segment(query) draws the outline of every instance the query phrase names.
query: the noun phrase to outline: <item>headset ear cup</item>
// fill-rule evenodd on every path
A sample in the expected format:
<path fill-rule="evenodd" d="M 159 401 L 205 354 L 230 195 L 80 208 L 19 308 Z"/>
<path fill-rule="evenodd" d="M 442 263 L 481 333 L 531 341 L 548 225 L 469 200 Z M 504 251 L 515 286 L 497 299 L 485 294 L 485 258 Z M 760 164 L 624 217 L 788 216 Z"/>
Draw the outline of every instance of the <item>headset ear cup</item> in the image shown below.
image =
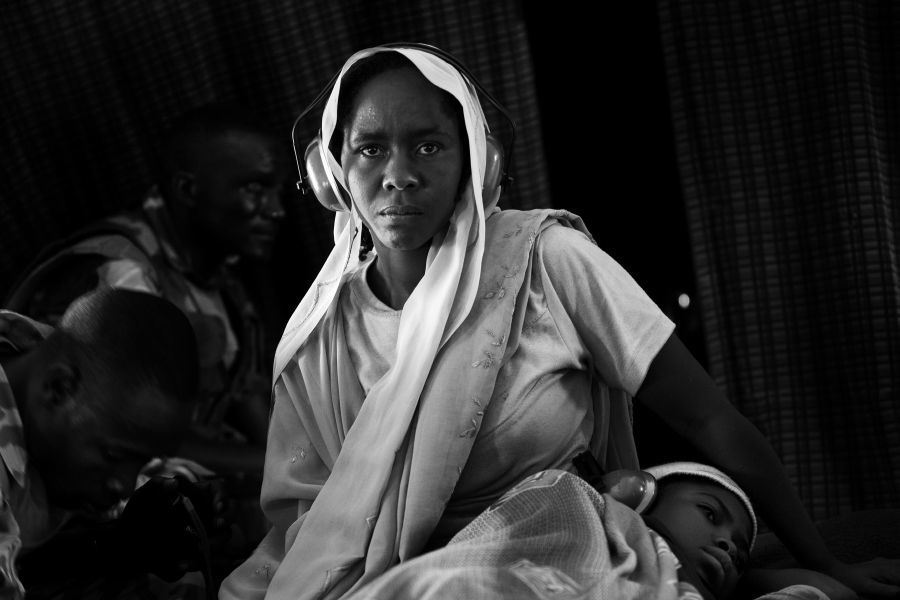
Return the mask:
<path fill-rule="evenodd" d="M 323 163 L 320 151 L 321 140 L 318 135 L 308 145 L 304 154 L 304 159 L 307 180 L 309 185 L 319 202 L 327 209 L 334 212 L 346 211 L 350 208 L 345 205 L 332 187 L 326 175 L 326 167 Z"/>
<path fill-rule="evenodd" d="M 486 162 L 482 196 L 485 201 L 489 201 L 499 194 L 502 183 L 504 163 L 504 154 L 502 146 L 494 136 L 488 133 L 486 137 Z"/>

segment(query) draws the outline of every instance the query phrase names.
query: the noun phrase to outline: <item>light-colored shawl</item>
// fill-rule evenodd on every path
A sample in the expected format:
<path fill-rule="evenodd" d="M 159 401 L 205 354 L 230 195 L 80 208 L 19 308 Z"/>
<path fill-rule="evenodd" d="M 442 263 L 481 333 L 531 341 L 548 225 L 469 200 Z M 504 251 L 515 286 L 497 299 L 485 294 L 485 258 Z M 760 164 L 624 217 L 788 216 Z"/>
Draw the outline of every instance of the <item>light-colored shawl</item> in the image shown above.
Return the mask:
<path fill-rule="evenodd" d="M 545 470 L 532 475 L 513 488 L 469 524 L 445 546 L 401 564 L 353 593 L 347 600 L 445 600 L 451 598 L 489 598 L 495 600 L 584 600 L 607 599 L 653 600 L 705 600 L 683 569 L 670 544 L 633 510 L 609 495 L 599 493 L 578 476 L 559 470 Z M 796 584 L 759 596 L 755 600 L 828 600 L 826 595 L 810 585 Z"/>
<path fill-rule="evenodd" d="M 444 547 L 401 564 L 352 594 L 348 600 L 445 600 L 451 598 L 488 598 L 498 600 L 586 600 L 618 599 L 653 600 L 703 600 L 693 585 L 679 580 L 677 560 L 666 542 L 647 527 L 637 513 L 608 495 L 601 495 L 582 479 L 566 471 L 546 470 L 530 476 L 509 491 L 462 530 Z"/>
<path fill-rule="evenodd" d="M 485 168 L 487 124 L 473 84 L 448 62 L 434 54 L 419 49 L 375 47 L 354 54 L 344 65 L 323 111 L 320 151 L 332 186 L 348 192 L 342 168 L 327 149 L 336 127 L 337 104 L 343 77 L 350 65 L 376 52 L 396 51 L 409 58 L 428 80 L 457 99 L 462 106 L 469 147 L 471 176 L 451 217 L 447 230 L 435 236 L 428 253 L 425 274 L 403 307 L 398 333 L 396 362 L 367 395 L 356 421 L 346 436 L 330 476 L 295 530 L 288 532 L 286 562 L 293 568 L 277 570 L 270 583 L 267 597 L 338 598 L 355 584 L 380 574 L 402 553 L 401 547 L 425 543 L 420 539 L 411 542 L 403 518 L 408 494 L 415 502 L 416 494 L 408 491 L 417 406 L 438 352 L 468 316 L 477 292 L 485 245 L 485 213 L 495 212 L 499 193 L 484 200 L 482 190 Z M 276 389 L 290 394 L 290 383 L 279 379 L 335 304 L 344 275 L 358 267 L 360 217 L 354 205 L 345 212 L 337 213 L 335 221 L 335 248 L 287 325 L 276 353 L 273 377 Z M 321 390 L 307 389 L 307 394 L 330 394 L 334 388 L 323 382 Z"/>
<path fill-rule="evenodd" d="M 397 365 L 391 372 L 408 372 L 408 367 L 430 364 L 440 345 L 448 339 L 467 315 L 474 299 L 484 248 L 484 230 L 485 214 L 496 210 L 499 191 L 492 198 L 482 199 L 482 185 L 473 186 L 471 181 L 483 182 L 485 172 L 487 123 L 474 86 L 451 64 L 436 55 L 420 49 L 375 47 L 357 52 L 343 66 L 323 111 L 319 150 L 331 187 L 349 193 L 342 168 L 328 148 L 336 126 L 338 100 L 343 76 L 354 63 L 377 52 L 388 51 L 398 52 L 409 58 L 430 82 L 454 96 L 462 105 L 469 150 L 471 179 L 453 213 L 448 230 L 433 240 L 427 259 L 425 274 L 404 306 L 398 341 Z M 276 352 L 273 375 L 275 381 L 333 303 L 343 275 L 359 265 L 359 234 L 362 221 L 355 206 L 345 206 L 345 211 L 336 213 L 334 225 L 335 246 L 318 275 L 288 322 Z M 423 375 L 416 384 L 405 377 L 400 381 L 388 374 L 392 391 L 417 396 L 424 381 Z M 345 197 L 337 195 L 343 204 Z"/>

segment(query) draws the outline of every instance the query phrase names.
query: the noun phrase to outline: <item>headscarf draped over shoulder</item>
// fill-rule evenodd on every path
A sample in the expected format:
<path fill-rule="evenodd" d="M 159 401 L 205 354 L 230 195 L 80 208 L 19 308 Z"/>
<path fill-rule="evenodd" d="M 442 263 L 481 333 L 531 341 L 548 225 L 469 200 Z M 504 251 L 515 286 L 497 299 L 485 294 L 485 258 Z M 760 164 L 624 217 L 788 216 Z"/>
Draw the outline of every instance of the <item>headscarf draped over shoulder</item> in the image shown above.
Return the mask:
<path fill-rule="evenodd" d="M 475 87 L 451 64 L 437 55 L 418 48 L 379 47 L 358 51 L 347 60 L 340 72 L 323 111 L 319 151 L 332 189 L 343 189 L 347 194 L 341 200 L 350 196 L 343 169 L 328 149 L 337 124 L 338 100 L 344 75 L 353 64 L 378 52 L 397 52 L 407 57 L 431 83 L 452 95 L 462 106 L 468 142 L 471 177 L 453 214 L 447 232 L 434 238 L 427 259 L 425 275 L 404 306 L 398 338 L 398 357 L 392 372 L 409 374 L 411 367 L 428 366 L 439 348 L 452 334 L 467 315 L 474 301 L 484 249 L 485 215 L 497 210 L 499 190 L 491 198 L 483 199 L 482 192 L 486 161 L 486 134 L 489 130 Z M 336 213 L 334 225 L 335 246 L 318 275 L 288 322 L 277 349 L 274 363 L 273 382 L 277 380 L 287 364 L 305 342 L 336 298 L 342 277 L 359 266 L 359 249 L 362 221 L 355 206 L 344 206 L 344 211 Z M 398 388 L 395 392 L 419 394 L 407 376 L 393 382 Z"/>
<path fill-rule="evenodd" d="M 355 53 L 343 66 L 324 108 L 319 149 L 331 186 L 350 195 L 342 167 L 328 149 L 336 128 L 338 101 L 344 76 L 353 64 L 378 52 L 400 52 L 433 84 L 453 96 L 462 107 L 468 144 L 471 176 L 462 191 L 446 230 L 435 236 L 428 251 L 425 273 L 403 307 L 398 330 L 395 362 L 367 394 L 353 425 L 349 428 L 327 480 L 307 513 L 301 516 L 288 536 L 285 558 L 293 568 L 277 570 L 267 590 L 272 597 L 337 598 L 353 584 L 383 572 L 405 547 L 418 546 L 421 525 L 412 528 L 403 515 L 416 509 L 416 494 L 406 491 L 409 486 L 418 486 L 419 478 L 410 478 L 412 460 L 410 433 L 422 393 L 439 351 L 466 320 L 476 299 L 486 242 L 486 215 L 498 211 L 499 188 L 490 198 L 483 198 L 482 189 L 485 175 L 487 123 L 474 87 L 451 63 L 436 54 L 417 48 L 375 47 Z M 305 348 L 312 352 L 311 335 L 327 325 L 346 275 L 359 268 L 359 232 L 363 223 L 355 206 L 351 205 L 335 215 L 335 248 L 289 321 L 276 352 L 273 376 L 276 403 L 280 394 L 291 396 L 293 387 L 289 374 L 306 361 Z M 333 390 L 327 381 L 307 393 L 330 399 Z M 316 540 L 315 550 L 294 539 Z M 319 593 L 313 581 L 324 576 Z M 424 494 L 430 499 L 437 492 L 432 488 Z"/>

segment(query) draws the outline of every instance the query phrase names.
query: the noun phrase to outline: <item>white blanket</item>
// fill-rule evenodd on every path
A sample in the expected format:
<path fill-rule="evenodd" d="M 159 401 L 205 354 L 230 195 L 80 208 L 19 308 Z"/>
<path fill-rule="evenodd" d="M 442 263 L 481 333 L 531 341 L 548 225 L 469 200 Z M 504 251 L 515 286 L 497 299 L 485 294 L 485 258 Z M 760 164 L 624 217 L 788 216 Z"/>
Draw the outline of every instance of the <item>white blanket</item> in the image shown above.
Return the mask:
<path fill-rule="evenodd" d="M 564 471 L 547 470 L 523 481 L 455 536 L 447 546 L 397 565 L 352 595 L 346 600 L 446 600 L 463 598 L 584 600 L 609 599 L 698 600 L 702 598 L 696 587 L 679 577 L 680 565 L 666 541 L 647 526 L 636 512 L 607 495 L 601 495 L 580 478 Z M 828 600 L 820 591 L 807 586 L 793 586 L 765 596 L 758 600 Z"/>

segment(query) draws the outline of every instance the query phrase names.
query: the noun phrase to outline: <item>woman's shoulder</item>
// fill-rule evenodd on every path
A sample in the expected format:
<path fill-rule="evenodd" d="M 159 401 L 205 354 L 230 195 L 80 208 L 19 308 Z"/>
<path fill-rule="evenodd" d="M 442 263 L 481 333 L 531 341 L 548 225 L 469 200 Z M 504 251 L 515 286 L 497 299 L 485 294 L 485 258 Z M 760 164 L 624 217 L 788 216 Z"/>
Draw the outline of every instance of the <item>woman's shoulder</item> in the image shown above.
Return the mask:
<path fill-rule="evenodd" d="M 587 244 L 596 247 L 595 241 L 579 216 L 569 211 L 560 209 L 540 209 L 522 210 L 509 209 L 497 211 L 490 215 L 486 221 L 489 243 L 521 237 L 523 233 L 530 243 L 535 243 L 538 247 L 552 248 L 559 246 L 556 250 L 561 251 L 573 245 Z"/>
<path fill-rule="evenodd" d="M 581 217 L 574 213 L 564 209 L 541 208 L 525 210 L 511 209 L 498 210 L 488 216 L 486 221 L 489 233 L 498 229 L 525 228 L 530 225 L 537 231 L 558 224 L 581 232 L 589 237 L 591 237 Z"/>
<path fill-rule="evenodd" d="M 526 211 L 510 210 L 499 211 L 490 217 L 497 220 L 489 236 L 490 252 L 492 256 L 502 255 L 507 237 L 522 238 L 528 241 L 532 260 L 554 281 L 581 281 L 587 272 L 596 276 L 613 277 L 617 280 L 630 281 L 630 276 L 614 257 L 600 247 L 579 216 L 574 213 L 560 209 L 535 209 Z"/>

